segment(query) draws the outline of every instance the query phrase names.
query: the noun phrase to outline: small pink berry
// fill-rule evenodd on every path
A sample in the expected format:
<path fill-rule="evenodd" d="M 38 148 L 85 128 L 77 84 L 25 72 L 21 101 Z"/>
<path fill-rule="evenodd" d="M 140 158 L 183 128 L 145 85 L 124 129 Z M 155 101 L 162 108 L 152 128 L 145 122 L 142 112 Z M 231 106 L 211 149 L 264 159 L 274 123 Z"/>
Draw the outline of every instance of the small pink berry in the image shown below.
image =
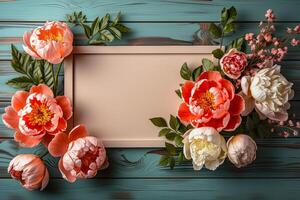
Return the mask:
<path fill-rule="evenodd" d="M 292 33 L 292 29 L 291 28 L 287 28 L 287 33 Z"/>
<path fill-rule="evenodd" d="M 283 137 L 287 138 L 289 135 L 290 134 L 286 131 L 285 130 L 282 134 Z"/>
<path fill-rule="evenodd" d="M 291 40 L 291 45 L 294 46 L 295 46 L 299 45 L 300 41 L 294 38 Z"/>

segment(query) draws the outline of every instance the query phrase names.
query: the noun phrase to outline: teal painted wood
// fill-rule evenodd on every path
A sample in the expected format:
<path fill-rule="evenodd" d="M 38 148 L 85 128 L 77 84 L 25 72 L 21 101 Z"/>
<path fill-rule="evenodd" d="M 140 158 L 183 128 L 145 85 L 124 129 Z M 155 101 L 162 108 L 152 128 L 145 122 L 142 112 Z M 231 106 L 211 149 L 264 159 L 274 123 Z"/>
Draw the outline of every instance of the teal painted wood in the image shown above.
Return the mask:
<path fill-rule="evenodd" d="M 181 199 L 188 200 L 193 199 L 216 200 L 256 200 L 273 199 L 271 200 L 293 199 L 289 197 L 297 197 L 300 195 L 299 186 L 300 179 L 241 179 L 237 178 L 233 179 L 185 179 L 187 178 L 179 179 L 136 179 L 97 179 L 85 181 L 79 181 L 73 184 L 67 183 L 62 180 L 51 180 L 50 185 L 45 191 L 41 192 L 37 191 L 29 192 L 20 187 L 19 184 L 12 180 L 1 180 L 0 183 L 1 198 L 17 200 L 31 200 L 35 199 L 44 200 L 71 200 L 94 199 L 99 199 L 103 200 L 110 199 L 138 199 L 143 200 L 164 199 Z"/>
<path fill-rule="evenodd" d="M 300 180 L 300 138 L 274 138 L 258 142 L 258 149 L 257 159 L 249 168 L 239 169 L 235 168 L 227 161 L 217 170 L 213 172 L 206 170 L 198 172 L 193 171 L 190 163 L 173 170 L 157 166 L 158 155 L 150 154 L 144 155 L 149 151 L 158 149 L 109 149 L 110 168 L 102 172 L 94 180 L 79 181 L 74 184 L 70 184 L 60 178 L 60 174 L 56 166 L 57 159 L 46 156 L 45 161 L 53 178 L 45 192 L 28 192 L 19 186 L 17 182 L 10 179 L 6 171 L 7 166 L 11 158 L 19 153 L 41 153 L 43 148 L 27 149 L 20 149 L 12 140 L 13 132 L 5 127 L 1 121 L 0 126 L 0 185 L 0 199 L 16 199 L 20 200 L 43 199 L 107 199 L 237 199 L 273 199 L 294 198 L 300 195 L 298 187 Z M 123 11 L 125 15 L 123 20 L 134 31 L 125 37 L 121 42 L 116 42 L 111 45 L 195 45 L 204 44 L 200 35 L 207 27 L 204 23 L 210 21 L 218 21 L 219 13 L 223 6 L 237 6 L 239 13 L 239 29 L 235 36 L 250 32 L 255 32 L 258 21 L 262 19 L 266 9 L 272 6 L 281 22 L 276 24 L 281 28 L 285 26 L 293 27 L 300 22 L 298 0 L 279 0 L 251 1 L 235 0 L 231 1 L 219 0 L 185 0 L 175 0 L 171 1 L 157 0 L 150 1 L 146 0 L 91 0 L 87 1 L 71 0 L 24 0 L 0 2 L 0 114 L 4 113 L 4 107 L 8 105 L 12 94 L 15 90 L 3 84 L 8 79 L 17 75 L 9 66 L 10 58 L 10 43 L 14 43 L 21 49 L 22 36 L 25 31 L 40 25 L 46 20 L 63 20 L 67 13 L 81 10 L 85 12 L 90 20 L 107 12 L 115 14 L 119 11 Z M 282 71 L 295 85 L 296 94 L 291 113 L 297 113 L 300 108 L 300 71 L 300 48 L 291 49 L 289 56 L 281 63 L 283 67 Z M 85 40 L 81 30 L 75 28 L 75 44 L 84 44 Z M 142 158 L 139 162 L 133 164 L 127 161 L 137 161 Z M 63 78 L 63 74 L 59 77 Z"/>
<path fill-rule="evenodd" d="M 21 0 L 17 1 L 9 1 L 1 3 L 0 12 L 0 19 L 6 21 L 34 21 L 57 20 L 62 20 L 65 16 L 65 14 L 75 11 L 82 11 L 86 13 L 89 18 L 94 18 L 99 15 L 102 15 L 108 12 L 116 14 L 120 11 L 127 13 L 123 20 L 128 21 L 168 21 L 218 21 L 218 18 L 220 11 L 224 6 L 229 7 L 233 5 L 238 9 L 241 14 L 239 20 L 255 21 L 259 21 L 267 9 L 271 7 L 280 15 L 280 19 L 284 21 L 299 21 L 299 16 L 298 12 L 299 6 L 299 2 L 295 0 L 278 0 L 274 4 L 274 0 L 256 1 L 233 0 L 229 1 L 219 0 L 200 0 L 196 1 L 192 0 L 175 0 L 171 1 L 155 0 L 124 0 L 120 1 L 116 0 L 100 0 L 96 1 L 92 0 L 85 1 L 63 0 L 54 0 L 50 1 L 46 0 Z"/>
<path fill-rule="evenodd" d="M 126 25 L 132 29 L 132 32 L 126 35 L 121 41 L 117 41 L 109 45 L 194 45 L 209 44 L 210 41 L 207 41 L 204 36 L 210 24 L 197 22 L 191 23 L 184 22 L 180 23 L 151 23 L 140 22 L 136 23 L 126 23 Z M 43 24 L 44 23 L 31 22 L 33 23 L 25 22 L 0 22 L 0 47 L 0 58 L 5 60 L 10 59 L 10 44 L 13 43 L 18 46 L 19 49 L 22 49 L 22 36 L 25 32 Z M 258 30 L 257 26 L 259 22 L 241 22 L 237 24 L 238 28 L 235 34 L 225 39 L 225 43 L 236 37 L 242 36 L 246 33 L 252 32 L 256 33 Z M 73 30 L 75 34 L 75 45 L 86 45 L 86 40 L 81 28 L 75 27 Z M 300 60 L 300 47 L 294 47 L 289 49 L 289 53 L 285 60 Z M 276 27 L 280 35 L 284 34 L 286 27 L 294 27 L 299 23 L 293 22 L 288 23 L 276 23 Z"/>
<path fill-rule="evenodd" d="M 219 178 L 300 178 L 300 138 L 290 138 L 285 140 L 279 139 L 273 139 L 258 141 L 258 147 L 257 158 L 255 162 L 247 168 L 237 169 L 227 160 L 224 165 L 220 166 L 216 171 L 211 171 L 204 169 L 201 171 L 194 171 L 190 163 L 187 163 L 172 170 L 168 168 L 158 166 L 159 155 L 149 153 L 160 149 L 109 149 L 108 152 L 110 167 L 97 175 L 98 178 L 104 178 L 108 179 L 115 178 L 121 178 L 125 179 L 130 178 L 137 178 L 141 179 L 148 178 L 189 178 L 196 179 Z M 7 167 L 10 160 L 16 155 L 22 153 L 33 153 L 39 155 L 44 154 L 45 150 L 42 145 L 37 148 L 29 149 L 20 148 L 11 141 L 9 140 L 5 140 L 0 143 L 0 177 L 5 178 L 9 178 L 9 174 L 7 174 Z M 61 175 L 56 166 L 59 159 L 55 159 L 48 155 L 44 159 L 53 178 L 61 178 Z"/>

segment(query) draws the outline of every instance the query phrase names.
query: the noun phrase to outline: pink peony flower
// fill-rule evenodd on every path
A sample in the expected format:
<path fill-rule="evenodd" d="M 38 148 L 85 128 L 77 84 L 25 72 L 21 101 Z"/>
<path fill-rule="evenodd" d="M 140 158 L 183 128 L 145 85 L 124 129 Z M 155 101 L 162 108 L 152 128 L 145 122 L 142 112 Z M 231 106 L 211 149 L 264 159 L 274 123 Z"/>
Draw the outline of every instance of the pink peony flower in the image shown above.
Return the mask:
<path fill-rule="evenodd" d="M 73 48 L 73 34 L 66 23 L 60 22 L 46 22 L 44 26 L 35 29 L 29 32 L 25 32 L 23 39 L 24 44 L 23 47 L 26 52 L 35 58 L 44 59 L 51 63 L 56 64 L 61 63 L 63 59 L 71 53 Z"/>
<path fill-rule="evenodd" d="M 11 177 L 19 181 L 23 187 L 31 191 L 32 190 L 38 189 L 42 190 L 47 186 L 49 179 L 49 174 L 47 169 L 43 162 L 38 156 L 31 154 L 21 154 L 13 158 L 9 164 L 8 171 L 9 174 L 10 172 Z"/>
<path fill-rule="evenodd" d="M 246 54 L 235 49 L 231 49 L 230 51 L 221 58 L 220 63 L 221 68 L 225 74 L 229 77 L 233 79 L 235 79 L 239 78 L 247 65 L 247 58 Z"/>
<path fill-rule="evenodd" d="M 62 174 L 63 178 L 70 182 L 75 182 L 77 178 L 91 178 L 96 175 L 98 170 L 103 169 L 108 167 L 108 162 L 104 146 L 100 140 L 92 136 L 88 136 L 88 131 L 84 125 L 79 125 L 74 128 L 71 131 L 68 135 L 62 132 L 56 135 L 52 141 L 50 142 L 48 147 L 50 154 L 56 157 L 62 156 L 59 162 L 59 169 Z"/>
<path fill-rule="evenodd" d="M 6 126 L 15 130 L 15 134 L 14 139 L 18 142 L 23 146 L 28 147 L 32 147 L 36 146 L 44 139 L 45 144 L 57 133 L 65 130 L 67 126 L 67 120 L 71 118 L 72 112 L 71 104 L 68 98 L 64 96 L 57 96 L 55 99 L 51 89 L 47 85 L 41 84 L 37 86 L 32 86 L 29 92 L 23 91 L 18 91 L 13 95 L 11 103 L 12 105 L 5 108 L 5 112 L 2 116 L 3 121 Z"/>
<path fill-rule="evenodd" d="M 240 113 L 245 109 L 244 99 L 240 96 L 235 94 L 235 89 L 231 82 L 225 79 L 223 79 L 219 72 L 215 71 L 208 71 L 202 73 L 196 82 L 188 81 L 187 80 L 181 89 L 184 102 L 180 106 L 178 113 L 180 120 L 184 122 L 191 123 L 195 127 L 203 127 L 205 126 L 214 128 L 218 131 L 224 130 L 227 131 L 233 131 L 240 125 L 241 121 Z"/>

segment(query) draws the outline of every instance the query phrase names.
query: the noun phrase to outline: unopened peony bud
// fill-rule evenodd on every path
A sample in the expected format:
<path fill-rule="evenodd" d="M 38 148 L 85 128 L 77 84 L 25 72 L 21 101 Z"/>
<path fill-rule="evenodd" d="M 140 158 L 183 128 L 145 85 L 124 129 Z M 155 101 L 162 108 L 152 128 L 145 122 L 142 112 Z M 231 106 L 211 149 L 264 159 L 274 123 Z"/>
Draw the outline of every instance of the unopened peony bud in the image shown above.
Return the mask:
<path fill-rule="evenodd" d="M 43 190 L 47 185 L 49 180 L 49 176 L 48 171 L 42 160 L 37 156 L 32 154 L 21 154 L 13 158 L 9 164 L 8 171 L 12 177 L 13 178 L 19 181 L 23 187 L 31 191 L 32 190 L 38 189 Z"/>
<path fill-rule="evenodd" d="M 228 155 L 229 160 L 238 168 L 244 167 L 252 163 L 256 158 L 256 153 L 257 147 L 255 142 L 252 138 L 247 135 L 243 134 L 238 134 L 240 135 L 233 136 L 227 141 Z"/>

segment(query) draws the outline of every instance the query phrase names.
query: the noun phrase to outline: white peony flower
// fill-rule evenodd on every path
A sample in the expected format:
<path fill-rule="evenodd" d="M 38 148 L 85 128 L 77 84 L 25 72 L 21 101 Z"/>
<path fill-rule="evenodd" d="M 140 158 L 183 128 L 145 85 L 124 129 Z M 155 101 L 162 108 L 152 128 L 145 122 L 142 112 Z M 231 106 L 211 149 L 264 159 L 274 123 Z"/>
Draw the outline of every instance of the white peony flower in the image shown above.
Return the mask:
<path fill-rule="evenodd" d="M 257 147 L 255 142 L 252 138 L 247 135 L 241 134 L 237 134 L 239 135 L 233 136 L 227 141 L 228 155 L 229 160 L 237 167 L 239 168 L 244 167 L 248 165 L 253 162 L 256 158 L 256 153 Z"/>
<path fill-rule="evenodd" d="M 272 120 L 279 121 L 285 121 L 288 119 L 288 115 L 287 111 L 290 107 L 289 100 L 293 98 L 294 92 L 291 88 L 293 84 L 288 81 L 280 72 L 280 65 L 275 65 L 271 67 L 259 70 L 254 77 L 244 76 L 241 80 L 242 91 L 240 95 L 244 98 L 246 106 L 245 111 L 241 114 L 244 116 L 248 115 L 253 109 L 255 107 L 262 120 L 268 118 Z"/>
<path fill-rule="evenodd" d="M 215 170 L 218 166 L 222 164 L 227 156 L 227 150 L 226 143 L 224 137 L 219 134 L 215 128 L 209 127 L 200 127 L 202 128 L 197 128 L 190 131 L 184 135 L 183 144 L 184 142 L 184 152 L 185 158 L 189 160 L 192 159 L 193 163 L 194 170 L 201 170 L 204 164 L 206 168 L 210 170 Z"/>

